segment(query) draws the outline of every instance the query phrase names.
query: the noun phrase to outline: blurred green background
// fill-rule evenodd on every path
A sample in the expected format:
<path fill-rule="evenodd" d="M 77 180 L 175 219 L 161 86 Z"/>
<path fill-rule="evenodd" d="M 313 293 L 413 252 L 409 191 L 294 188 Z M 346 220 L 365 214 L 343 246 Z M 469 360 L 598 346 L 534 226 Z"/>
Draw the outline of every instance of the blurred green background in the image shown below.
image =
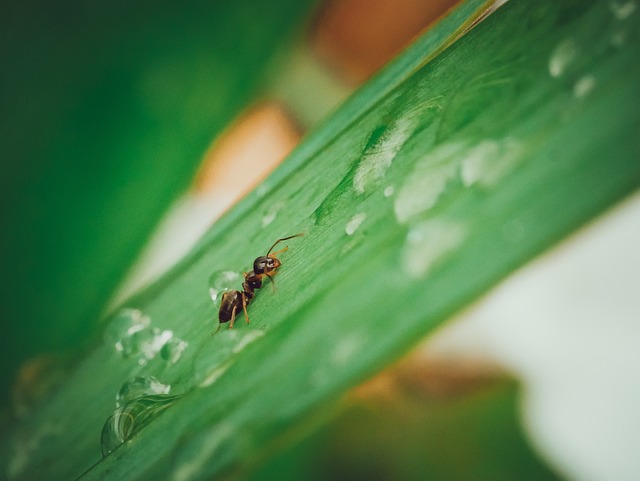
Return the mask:
<path fill-rule="evenodd" d="M 24 360 L 39 352 L 77 350 L 91 334 L 108 300 L 169 204 L 187 188 L 210 142 L 261 89 L 270 64 L 303 25 L 313 3 L 288 0 L 276 2 L 257 0 L 238 2 L 180 2 L 164 0 L 154 2 L 10 0 L 4 3 L 0 23 L 2 69 L 0 73 L 1 217 L 0 264 L 4 277 L 0 313 L 4 330 L 0 343 L 0 395 L 4 403 L 16 369 Z"/>

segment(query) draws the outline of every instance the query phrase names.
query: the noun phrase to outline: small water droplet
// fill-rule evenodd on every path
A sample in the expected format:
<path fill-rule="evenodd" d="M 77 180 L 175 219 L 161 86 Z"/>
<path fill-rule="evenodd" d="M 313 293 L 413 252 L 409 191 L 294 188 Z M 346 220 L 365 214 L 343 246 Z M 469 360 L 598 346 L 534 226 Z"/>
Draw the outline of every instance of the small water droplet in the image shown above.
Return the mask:
<path fill-rule="evenodd" d="M 134 398 L 134 399 L 117 408 L 114 412 L 106 421 L 103 427 L 101 435 L 101 446 L 103 457 L 106 456 L 132 437 L 155 418 L 162 412 L 174 404 L 182 396 L 173 396 L 165 394 L 153 394 Z"/>
<path fill-rule="evenodd" d="M 504 139 L 499 141 L 487 140 L 483 141 L 477 145 L 469 148 L 464 154 L 461 162 L 460 177 L 463 184 L 467 187 L 477 184 L 486 187 L 490 187 L 496 184 L 515 164 L 520 157 L 522 149 L 519 143 L 513 139 Z"/>
<path fill-rule="evenodd" d="M 587 95 L 593 90 L 596 84 L 595 78 L 591 75 L 585 75 L 578 80 L 574 85 L 573 91 L 575 96 L 579 98 L 585 97 Z"/>
<path fill-rule="evenodd" d="M 242 277 L 238 272 L 230 271 L 217 271 L 210 276 L 209 283 L 209 291 L 212 301 L 218 306 L 223 293 L 230 290 L 236 290 L 241 288 L 242 281 Z"/>
<path fill-rule="evenodd" d="M 390 197 L 394 194 L 395 190 L 396 189 L 392 186 L 389 186 L 384 189 L 384 196 L 388 198 L 389 197 Z"/>
<path fill-rule="evenodd" d="M 450 180 L 457 176 L 458 160 L 466 145 L 460 142 L 442 144 L 416 162 L 410 174 L 406 177 L 405 181 L 395 197 L 394 204 L 394 212 L 399 223 L 405 223 L 416 216 L 433 208 L 445 191 Z"/>
<path fill-rule="evenodd" d="M 550 75 L 557 78 L 563 75 L 569 66 L 576 58 L 579 52 L 578 46 L 572 39 L 567 39 L 558 44 L 551 54 L 548 67 Z"/>
<path fill-rule="evenodd" d="M 349 335 L 343 335 L 336 343 L 332 353 L 332 361 L 334 364 L 341 365 L 347 364 L 360 351 L 364 344 L 365 336 L 359 333 L 353 333 Z"/>
<path fill-rule="evenodd" d="M 463 243 L 467 233 L 465 227 L 458 223 L 446 220 L 434 219 L 418 223 L 412 226 L 408 232 L 403 252 L 403 266 L 408 275 L 413 278 L 422 278 L 430 271 L 433 266 L 447 254 Z"/>
<path fill-rule="evenodd" d="M 353 216 L 347 223 L 345 229 L 346 234 L 349 236 L 353 235 L 359 228 L 368 216 L 364 213 L 358 213 Z"/>
<path fill-rule="evenodd" d="M 141 354 L 138 358 L 138 364 L 144 365 L 158 354 L 162 348 L 173 336 L 173 332 L 169 330 L 163 330 L 156 328 L 152 328 L 150 329 L 146 329 L 135 334 L 133 338 L 138 347 L 138 352 Z"/>
<path fill-rule="evenodd" d="M 622 47 L 626 44 L 628 36 L 628 32 L 625 28 L 614 32 L 610 38 L 610 42 L 613 46 L 618 48 Z"/>
<path fill-rule="evenodd" d="M 149 395 L 164 394 L 169 394 L 171 387 L 172 386 L 164 384 L 154 377 L 152 376 L 138 376 L 140 377 L 135 377 L 124 383 L 116 395 L 116 406 L 119 407 L 124 405 L 132 401 L 137 398 Z"/>
<path fill-rule="evenodd" d="M 124 309 L 118 313 L 110 323 L 105 332 L 105 339 L 113 344 L 117 352 L 124 358 L 136 358 L 139 365 L 144 365 L 150 360 L 154 358 L 167 341 L 173 337 L 173 332 L 169 330 L 163 330 L 156 328 L 152 328 L 150 318 L 139 311 L 135 309 Z"/>
<path fill-rule="evenodd" d="M 610 9 L 617 20 L 624 20 L 630 16 L 637 8 L 637 4 L 635 0 L 621 1 L 612 0 L 609 5 Z"/>
<path fill-rule="evenodd" d="M 262 228 L 266 227 L 272 223 L 275 219 L 280 210 L 285 206 L 284 202 L 280 201 L 271 204 L 264 212 L 262 218 Z"/>
<path fill-rule="evenodd" d="M 173 364 L 177 363 L 188 346 L 188 342 L 176 337 L 173 337 L 164 344 L 160 350 L 160 354 L 161 358 Z"/>
<path fill-rule="evenodd" d="M 109 323 L 105 331 L 104 338 L 109 342 L 113 343 L 116 350 L 124 356 L 132 355 L 137 350 L 137 346 L 131 344 L 132 339 L 136 334 L 150 326 L 150 318 L 137 309 L 131 309 L 127 308 L 119 311 Z"/>

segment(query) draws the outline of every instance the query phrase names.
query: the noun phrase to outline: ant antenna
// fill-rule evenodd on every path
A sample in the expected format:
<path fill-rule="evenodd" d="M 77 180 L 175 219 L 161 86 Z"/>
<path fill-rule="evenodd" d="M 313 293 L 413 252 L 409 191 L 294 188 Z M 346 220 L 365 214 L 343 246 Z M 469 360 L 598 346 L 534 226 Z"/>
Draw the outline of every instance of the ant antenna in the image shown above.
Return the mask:
<path fill-rule="evenodd" d="M 276 245 L 281 242 L 287 240 L 297 237 L 303 236 L 305 234 L 303 233 L 299 233 L 294 235 L 278 239 L 271 247 L 267 253 L 266 256 L 268 256 Z"/>

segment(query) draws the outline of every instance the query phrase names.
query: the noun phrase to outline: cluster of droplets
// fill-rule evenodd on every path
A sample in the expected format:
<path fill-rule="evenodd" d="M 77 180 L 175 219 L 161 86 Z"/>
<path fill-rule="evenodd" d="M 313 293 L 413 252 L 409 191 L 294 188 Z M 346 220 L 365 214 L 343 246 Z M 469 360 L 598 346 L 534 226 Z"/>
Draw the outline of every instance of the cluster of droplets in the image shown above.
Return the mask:
<path fill-rule="evenodd" d="M 136 377 L 126 382 L 116 394 L 116 408 L 113 414 L 106 420 L 101 433 L 101 447 L 103 456 L 106 456 L 132 437 L 161 413 L 176 402 L 182 396 L 176 395 L 170 395 L 171 386 L 165 384 L 150 376 Z"/>
<path fill-rule="evenodd" d="M 175 336 L 171 330 L 163 330 L 151 326 L 150 318 L 137 309 L 123 309 L 113 318 L 105 331 L 105 339 L 114 345 L 115 350 L 123 357 L 129 359 L 135 359 L 138 364 L 143 366 L 159 354 L 162 359 L 171 363 L 176 363 L 188 346 L 187 342 Z"/>

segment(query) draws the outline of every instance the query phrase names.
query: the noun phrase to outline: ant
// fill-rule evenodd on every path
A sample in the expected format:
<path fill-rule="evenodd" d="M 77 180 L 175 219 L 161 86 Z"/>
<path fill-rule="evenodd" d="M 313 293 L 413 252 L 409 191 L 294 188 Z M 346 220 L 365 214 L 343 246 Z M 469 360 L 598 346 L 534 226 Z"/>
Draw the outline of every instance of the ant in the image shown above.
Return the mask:
<path fill-rule="evenodd" d="M 264 276 L 270 279 L 275 290 L 274 276 L 277 270 L 281 265 L 281 261 L 275 257 L 278 254 L 287 251 L 288 245 L 281 250 L 271 253 L 274 247 L 279 243 L 303 235 L 302 233 L 278 239 L 271 247 L 265 256 L 261 256 L 256 258 L 253 263 L 253 270 L 248 273 L 244 272 L 244 281 L 242 285 L 242 291 L 236 290 L 225 291 L 222 296 L 218 315 L 219 321 L 218 331 L 222 323 L 230 322 L 229 329 L 233 328 L 234 323 L 237 312 L 242 308 L 244 312 L 247 324 L 250 322 L 247 310 L 247 306 L 253 299 L 255 295 L 255 290 L 261 288 Z"/>

